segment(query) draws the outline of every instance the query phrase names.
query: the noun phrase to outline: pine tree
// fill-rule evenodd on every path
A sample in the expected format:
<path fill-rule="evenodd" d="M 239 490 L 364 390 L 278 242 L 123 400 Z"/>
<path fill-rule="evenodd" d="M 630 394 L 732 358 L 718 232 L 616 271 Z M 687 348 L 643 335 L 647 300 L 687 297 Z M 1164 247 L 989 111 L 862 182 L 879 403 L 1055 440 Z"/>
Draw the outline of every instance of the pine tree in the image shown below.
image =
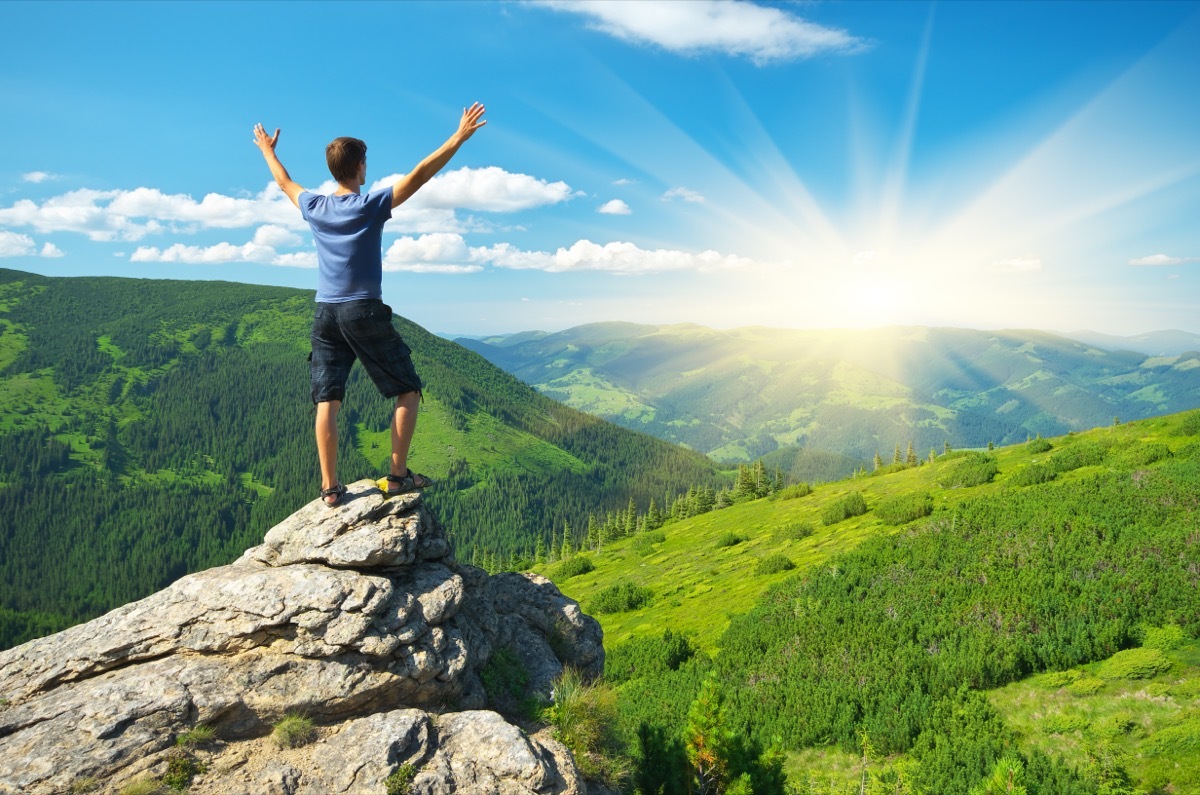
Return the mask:
<path fill-rule="evenodd" d="M 563 540 L 560 555 L 560 560 L 565 560 L 572 556 L 574 551 L 573 546 L 572 532 L 569 523 L 564 521 Z"/>
<path fill-rule="evenodd" d="M 893 465 L 898 464 L 902 462 L 900 447 L 898 443 L 896 444 L 892 463 Z"/>
<path fill-rule="evenodd" d="M 539 565 L 545 561 L 545 543 L 542 535 L 539 533 L 536 537 L 532 557 L 533 565 Z"/>
<path fill-rule="evenodd" d="M 883 461 L 880 453 L 876 449 L 873 462 L 874 470 L 879 470 L 883 465 Z"/>
<path fill-rule="evenodd" d="M 624 536 L 630 536 L 635 533 L 637 524 L 637 514 L 634 501 L 631 495 L 624 517 Z"/>
<path fill-rule="evenodd" d="M 662 526 L 663 518 L 654 499 L 651 497 L 645 519 L 645 526 L 647 530 L 655 530 Z"/>
<path fill-rule="evenodd" d="M 951 447 L 948 439 L 946 439 L 944 443 L 944 450 L 943 455 L 951 453 Z"/>
<path fill-rule="evenodd" d="M 764 464 L 760 461 L 756 461 L 752 469 L 752 474 L 754 482 L 754 497 L 759 498 L 769 495 L 770 490 L 770 482 L 766 472 Z"/>
<path fill-rule="evenodd" d="M 929 454 L 928 461 L 930 463 L 934 463 L 936 460 L 936 454 L 935 449 L 931 447 Z"/>
<path fill-rule="evenodd" d="M 602 541 L 599 528 L 597 525 L 594 515 L 589 514 L 586 535 L 586 542 L 589 549 L 596 551 L 600 550 Z"/>
<path fill-rule="evenodd" d="M 905 462 L 907 466 L 916 466 L 918 462 L 918 459 L 915 451 L 913 442 L 910 440 L 906 451 Z"/>

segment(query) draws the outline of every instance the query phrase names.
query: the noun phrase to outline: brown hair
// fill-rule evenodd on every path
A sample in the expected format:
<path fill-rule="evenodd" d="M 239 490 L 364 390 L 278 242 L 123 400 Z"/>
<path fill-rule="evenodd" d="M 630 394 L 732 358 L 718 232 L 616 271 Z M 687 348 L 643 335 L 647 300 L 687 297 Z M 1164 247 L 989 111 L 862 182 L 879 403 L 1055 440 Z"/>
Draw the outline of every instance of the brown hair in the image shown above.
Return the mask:
<path fill-rule="evenodd" d="M 360 166 L 365 161 L 367 146 L 362 140 L 351 137 L 339 137 L 332 141 L 326 148 L 326 154 L 327 164 L 332 175 L 339 183 L 349 182 L 357 178 Z"/>

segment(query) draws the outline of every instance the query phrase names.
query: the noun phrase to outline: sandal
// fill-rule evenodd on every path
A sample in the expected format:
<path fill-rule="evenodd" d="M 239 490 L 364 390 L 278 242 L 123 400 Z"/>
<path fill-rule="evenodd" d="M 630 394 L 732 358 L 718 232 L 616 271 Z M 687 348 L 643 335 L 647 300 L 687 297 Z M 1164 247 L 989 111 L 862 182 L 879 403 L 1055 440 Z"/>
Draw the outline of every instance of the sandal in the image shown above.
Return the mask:
<path fill-rule="evenodd" d="M 340 503 L 347 492 L 347 488 L 339 482 L 334 487 L 320 490 L 320 499 L 327 507 L 335 507 Z M 332 502 L 327 501 L 326 498 L 332 496 L 335 498 Z"/>
<path fill-rule="evenodd" d="M 418 473 L 414 473 L 410 468 L 405 476 L 386 475 L 387 488 L 383 490 L 388 496 L 393 496 L 423 489 L 433 485 L 433 481 L 429 478 Z M 397 488 L 392 487 L 397 484 Z"/>

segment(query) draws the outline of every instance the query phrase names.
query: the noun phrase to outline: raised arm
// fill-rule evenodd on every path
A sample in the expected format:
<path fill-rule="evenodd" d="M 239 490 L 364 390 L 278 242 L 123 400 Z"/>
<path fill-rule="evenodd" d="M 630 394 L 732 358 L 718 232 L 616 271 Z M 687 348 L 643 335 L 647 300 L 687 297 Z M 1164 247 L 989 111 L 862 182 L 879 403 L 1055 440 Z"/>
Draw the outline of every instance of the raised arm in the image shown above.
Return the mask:
<path fill-rule="evenodd" d="M 465 141 L 488 122 L 480 119 L 485 111 L 484 106 L 476 102 L 470 108 L 464 109 L 458 128 L 439 148 L 424 159 L 408 174 L 398 180 L 393 186 L 392 207 L 396 207 L 408 199 L 446 165 Z"/>
<path fill-rule="evenodd" d="M 268 136 L 260 122 L 254 129 L 254 142 L 260 149 L 277 184 L 293 203 L 298 207 L 298 195 L 306 190 L 291 179 L 275 152 L 275 148 L 281 131 L 277 128 L 273 136 Z"/>

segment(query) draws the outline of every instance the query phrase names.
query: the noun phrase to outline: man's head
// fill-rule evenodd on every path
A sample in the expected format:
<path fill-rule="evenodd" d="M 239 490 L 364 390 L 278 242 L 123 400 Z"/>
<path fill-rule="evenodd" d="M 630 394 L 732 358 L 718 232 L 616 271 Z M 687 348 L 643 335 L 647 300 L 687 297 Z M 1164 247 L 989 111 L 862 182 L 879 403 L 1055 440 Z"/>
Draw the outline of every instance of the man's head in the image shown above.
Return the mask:
<path fill-rule="evenodd" d="M 365 180 L 364 170 L 366 159 L 366 144 L 362 140 L 351 137 L 339 137 L 326 146 L 327 164 L 332 175 L 336 181 L 342 184 L 356 183 Z"/>

